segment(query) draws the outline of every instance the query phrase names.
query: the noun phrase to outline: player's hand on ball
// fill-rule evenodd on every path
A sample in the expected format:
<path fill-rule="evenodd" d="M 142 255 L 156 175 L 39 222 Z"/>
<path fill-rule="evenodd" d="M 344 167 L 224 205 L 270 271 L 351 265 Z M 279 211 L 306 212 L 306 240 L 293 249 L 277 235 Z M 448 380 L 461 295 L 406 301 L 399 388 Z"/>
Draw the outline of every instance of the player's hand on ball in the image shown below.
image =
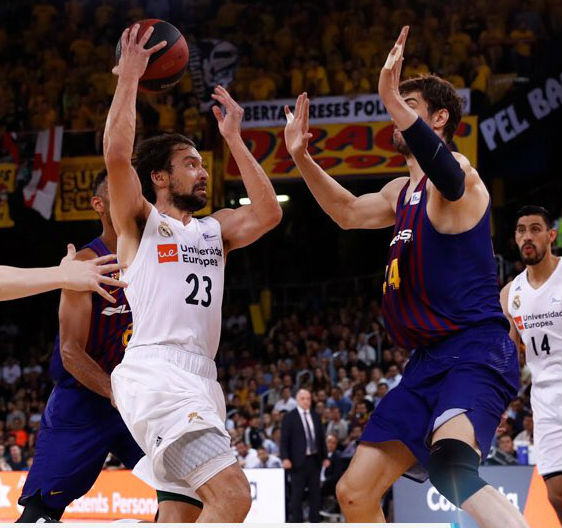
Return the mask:
<path fill-rule="evenodd" d="M 121 77 L 128 77 L 136 79 L 140 79 L 145 72 L 150 56 L 166 46 L 166 41 L 162 41 L 148 49 L 144 47 L 148 41 L 154 30 L 154 26 L 148 27 L 137 43 L 137 38 L 140 25 L 136 24 L 130 28 L 125 29 L 121 37 L 121 53 L 118 65 L 113 68 L 112 72 Z"/>
<path fill-rule="evenodd" d="M 128 285 L 124 282 L 104 275 L 118 271 L 123 267 L 118 264 L 108 264 L 110 261 L 115 260 L 116 256 L 112 254 L 85 261 L 76 260 L 76 250 L 73 244 L 68 244 L 67 254 L 61 261 L 59 267 L 62 285 L 63 288 L 78 291 L 92 291 L 96 292 L 110 302 L 115 303 L 116 299 L 100 286 L 102 283 L 116 288 L 123 288 Z"/>
<path fill-rule="evenodd" d="M 379 95 L 384 103 L 385 98 L 393 96 L 399 96 L 399 86 L 402 66 L 404 58 L 404 49 L 409 30 L 409 26 L 404 26 L 401 31 L 399 36 L 395 44 L 389 54 L 379 76 L 379 82 L 378 87 Z"/>
<path fill-rule="evenodd" d="M 224 116 L 221 107 L 216 105 L 212 107 L 213 114 L 215 115 L 221 135 L 227 140 L 239 135 L 241 130 L 241 125 L 244 115 L 244 111 L 230 95 L 224 87 L 217 85 L 211 97 L 221 104 L 225 111 Z"/>
<path fill-rule="evenodd" d="M 285 143 L 289 154 L 293 157 L 306 154 L 309 139 L 313 137 L 309 130 L 309 100 L 305 91 L 297 99 L 295 106 L 294 115 L 290 110 L 288 106 L 285 106 L 285 113 L 287 121 L 284 132 Z"/>

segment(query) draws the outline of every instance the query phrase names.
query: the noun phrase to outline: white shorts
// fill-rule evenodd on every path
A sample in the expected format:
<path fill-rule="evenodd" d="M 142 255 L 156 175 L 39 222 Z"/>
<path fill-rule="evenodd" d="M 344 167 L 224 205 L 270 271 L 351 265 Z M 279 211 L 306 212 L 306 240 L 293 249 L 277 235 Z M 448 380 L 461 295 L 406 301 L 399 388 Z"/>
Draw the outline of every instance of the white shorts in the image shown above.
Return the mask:
<path fill-rule="evenodd" d="M 134 474 L 156 489 L 198 498 L 194 491 L 222 470 L 236 462 L 230 447 L 230 437 L 225 428 L 226 410 L 222 389 L 216 379 L 216 366 L 213 359 L 167 346 L 143 346 L 128 349 L 122 362 L 114 370 L 111 376 L 112 388 L 115 401 L 125 423 L 146 456 L 140 460 L 134 470 Z M 204 435 L 207 441 L 203 444 L 195 442 Z M 215 447 L 206 449 L 210 439 Z M 202 447 L 194 451 L 196 445 Z"/>
<path fill-rule="evenodd" d="M 533 432 L 537 464 L 537 468 L 540 475 L 545 475 L 556 472 L 562 471 L 562 393 L 554 392 L 552 387 L 540 390 L 538 390 L 533 386 L 532 391 L 531 404 L 533 412 L 534 431 Z"/>

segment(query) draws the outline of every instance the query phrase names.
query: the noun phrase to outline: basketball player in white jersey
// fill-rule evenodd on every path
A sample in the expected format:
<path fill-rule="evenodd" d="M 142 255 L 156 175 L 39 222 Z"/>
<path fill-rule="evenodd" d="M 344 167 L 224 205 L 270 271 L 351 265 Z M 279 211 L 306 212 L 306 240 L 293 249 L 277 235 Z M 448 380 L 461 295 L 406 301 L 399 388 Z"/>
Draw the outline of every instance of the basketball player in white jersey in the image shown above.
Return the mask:
<path fill-rule="evenodd" d="M 141 142 L 137 147 L 135 167 L 132 163 L 136 116 L 135 105 L 139 78 L 143 75 L 150 55 L 162 48 L 165 42 L 144 50 L 152 31 L 150 27 L 137 42 L 138 25 L 124 31 L 121 39 L 122 53 L 117 67 L 118 83 L 107 119 L 104 141 L 104 156 L 109 175 L 111 214 L 118 237 L 117 248 L 118 260 L 126 270 L 122 277 L 128 284 L 126 295 L 132 310 L 134 331 L 122 362 L 112 373 L 112 388 L 117 406 L 133 436 L 146 454 L 136 466 L 135 473 L 158 490 L 185 495 L 195 490 L 204 505 L 197 522 L 243 522 L 251 504 L 249 484 L 230 448 L 230 438 L 225 428 L 225 405 L 223 393 L 216 379 L 215 357 L 220 335 L 225 256 L 229 251 L 249 245 L 280 222 L 282 214 L 270 181 L 241 138 L 240 131 L 243 111 L 222 87 L 217 87 L 213 96 L 227 111 L 224 116 L 219 106 L 213 109 L 220 131 L 239 167 L 251 204 L 237 209 L 223 209 L 199 221 L 191 215 L 206 204 L 207 174 L 200 155 L 190 140 L 178 134 L 163 135 Z"/>
<path fill-rule="evenodd" d="M 517 345 L 524 344 L 527 364 L 531 372 L 532 387 L 531 392 L 531 403 L 534 421 L 534 441 L 537 452 L 538 470 L 546 482 L 549 499 L 562 522 L 562 266 L 561 259 L 552 254 L 552 244 L 556 237 L 551 214 L 542 207 L 529 205 L 519 210 L 516 221 L 515 239 L 526 269 L 501 290 L 502 307 L 511 324 L 510 335 Z"/>

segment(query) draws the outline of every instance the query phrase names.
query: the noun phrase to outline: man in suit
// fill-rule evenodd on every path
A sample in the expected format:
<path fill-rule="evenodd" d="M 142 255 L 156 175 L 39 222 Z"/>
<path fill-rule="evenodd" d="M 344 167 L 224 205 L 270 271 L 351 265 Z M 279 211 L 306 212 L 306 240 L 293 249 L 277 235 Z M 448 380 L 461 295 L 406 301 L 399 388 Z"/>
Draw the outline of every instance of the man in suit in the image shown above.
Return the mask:
<path fill-rule="evenodd" d="M 327 453 L 324 433 L 319 415 L 311 409 L 311 393 L 305 389 L 300 389 L 296 395 L 297 407 L 286 414 L 282 421 L 281 434 L 281 446 L 280 450 L 284 468 L 289 471 L 291 486 L 290 502 L 289 509 L 292 522 L 303 522 L 303 515 L 302 506 L 305 488 L 308 488 L 309 510 L 309 522 L 320 522 L 320 506 L 321 498 L 320 475 L 323 464 L 326 468 L 330 463 L 327 457 Z"/>

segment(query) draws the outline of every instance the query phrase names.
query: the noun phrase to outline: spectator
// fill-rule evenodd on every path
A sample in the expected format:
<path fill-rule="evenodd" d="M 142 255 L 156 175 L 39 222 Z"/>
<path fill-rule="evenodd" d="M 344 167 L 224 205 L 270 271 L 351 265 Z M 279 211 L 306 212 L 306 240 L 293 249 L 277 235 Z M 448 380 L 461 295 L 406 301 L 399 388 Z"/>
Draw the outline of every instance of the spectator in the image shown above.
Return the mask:
<path fill-rule="evenodd" d="M 503 434 L 499 436 L 497 448 L 493 448 L 488 456 L 486 463 L 488 465 L 517 465 L 517 461 L 516 454 L 511 436 L 507 434 Z"/>
<path fill-rule="evenodd" d="M 340 409 L 341 416 L 346 416 L 350 411 L 352 407 L 351 401 L 348 397 L 344 396 L 342 390 L 339 386 L 334 386 L 331 391 L 331 397 L 327 399 L 327 404 L 329 407 L 336 406 Z"/>
<path fill-rule="evenodd" d="M 388 393 L 389 389 L 388 382 L 385 380 L 381 380 L 377 385 L 377 390 L 375 394 L 374 400 L 373 402 L 375 407 L 379 404 L 383 397 Z"/>
<path fill-rule="evenodd" d="M 287 386 L 284 386 L 281 392 L 281 399 L 275 403 L 274 410 L 276 411 L 283 412 L 281 411 L 289 412 L 297 407 L 297 402 L 291 395 L 291 388 Z"/>
<path fill-rule="evenodd" d="M 24 471 L 29 469 L 25 460 L 23 459 L 21 446 L 16 445 L 11 445 L 9 449 L 9 454 L 7 458 L 7 462 L 10 467 L 13 471 Z"/>
<path fill-rule="evenodd" d="M 259 459 L 259 463 L 258 468 L 281 468 L 282 466 L 281 460 L 276 456 L 269 453 L 267 449 L 263 447 L 258 448 L 257 453 Z"/>
<path fill-rule="evenodd" d="M 368 366 L 376 362 L 377 358 L 377 354 L 375 349 L 369 344 L 368 339 L 366 333 L 363 332 L 358 334 L 357 355 L 358 359 L 364 363 Z"/>
<path fill-rule="evenodd" d="M 15 417 L 12 422 L 9 434 L 14 437 L 16 445 L 22 448 L 22 449 L 26 447 L 29 438 L 29 434 L 27 432 L 24 428 L 24 423 L 20 417 Z"/>
<path fill-rule="evenodd" d="M 248 445 L 253 449 L 257 449 L 262 446 L 263 442 L 263 437 L 260 431 L 259 426 L 260 418 L 259 414 L 255 414 L 250 418 L 249 423 L 245 430 L 244 435 L 244 442 Z"/>
<path fill-rule="evenodd" d="M 357 447 L 357 443 L 364 429 L 359 425 L 355 425 L 357 426 L 352 427 L 350 432 L 345 442 L 345 446 L 341 454 L 342 458 L 347 459 L 351 459 L 355 453 Z"/>
<path fill-rule="evenodd" d="M 402 376 L 399 371 L 397 364 L 391 364 L 389 367 L 387 372 L 385 376 L 387 385 L 389 390 L 393 389 L 401 382 Z"/>
<path fill-rule="evenodd" d="M 331 418 L 327 425 L 326 434 L 334 436 L 337 440 L 338 444 L 342 443 L 347 438 L 348 432 L 348 425 L 347 421 L 342 418 L 340 408 L 336 405 L 332 405 L 329 409 L 331 412 Z"/>
<path fill-rule="evenodd" d="M 515 451 L 519 445 L 533 445 L 534 443 L 533 431 L 534 427 L 533 416 L 531 412 L 526 412 L 523 418 L 523 429 L 513 440 L 514 447 Z"/>
<path fill-rule="evenodd" d="M 242 439 L 235 441 L 236 457 L 242 468 L 248 469 L 252 469 L 258 467 L 259 461 L 256 450 L 248 446 Z"/>
<path fill-rule="evenodd" d="M 386 381 L 383 375 L 383 373 L 380 367 L 374 367 L 371 371 L 371 378 L 369 382 L 365 387 L 367 394 L 373 399 L 377 391 L 378 383 Z"/>
<path fill-rule="evenodd" d="M 338 440 L 335 435 L 329 433 L 326 437 L 327 458 L 330 463 L 322 468 L 320 479 L 321 481 L 321 497 L 335 497 L 335 487 L 339 479 L 343 473 L 346 465 L 343 458 L 342 460 L 341 452 L 338 448 Z"/>
<path fill-rule="evenodd" d="M 7 358 L 2 369 L 2 378 L 5 384 L 12 386 L 18 382 L 21 377 L 22 373 L 20 365 L 15 361 L 14 357 L 11 356 Z"/>

